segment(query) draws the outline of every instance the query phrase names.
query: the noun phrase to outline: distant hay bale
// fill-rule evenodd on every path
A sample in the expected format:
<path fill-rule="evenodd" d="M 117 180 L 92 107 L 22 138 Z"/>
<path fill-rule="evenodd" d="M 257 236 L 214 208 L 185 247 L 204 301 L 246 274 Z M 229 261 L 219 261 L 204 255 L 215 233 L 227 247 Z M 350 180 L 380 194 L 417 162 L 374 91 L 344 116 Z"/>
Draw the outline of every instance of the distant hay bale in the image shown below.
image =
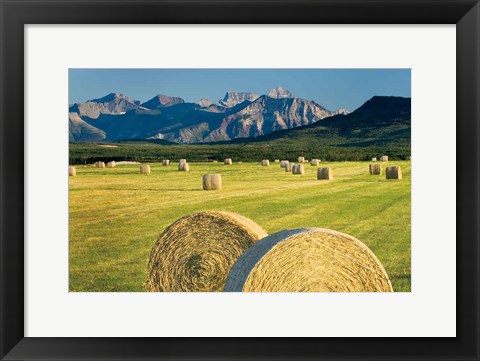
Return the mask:
<path fill-rule="evenodd" d="M 292 168 L 292 172 L 293 174 L 297 174 L 304 175 L 305 171 L 304 168 L 304 164 L 294 164 Z"/>
<path fill-rule="evenodd" d="M 115 161 L 111 161 L 109 162 L 105 165 L 109 168 L 114 168 L 116 166 L 116 162 Z"/>
<path fill-rule="evenodd" d="M 374 156 L 371 160 L 372 162 L 376 162 L 377 160 L 376 156 L 375 158 Z"/>
<path fill-rule="evenodd" d="M 189 172 L 189 164 L 187 163 L 179 163 L 178 170 L 180 171 L 184 171 Z"/>
<path fill-rule="evenodd" d="M 301 156 L 299 156 L 298 159 L 298 163 L 304 163 L 305 162 L 305 158 Z"/>
<path fill-rule="evenodd" d="M 320 164 L 320 160 L 318 159 L 312 159 L 310 163 L 311 163 L 312 166 L 319 166 Z"/>
<path fill-rule="evenodd" d="M 182 217 L 164 230 L 153 246 L 150 255 L 147 272 L 146 285 L 146 290 L 153 292 L 189 292 L 196 291 L 201 292 L 222 291 L 229 271 L 238 258 L 257 241 L 267 235 L 261 227 L 251 220 L 237 214 L 229 212 L 206 211 L 193 214 Z"/>
<path fill-rule="evenodd" d="M 370 164 L 369 167 L 370 175 L 381 175 L 382 173 L 382 165 L 377 163 L 378 164 Z"/>
<path fill-rule="evenodd" d="M 262 160 L 262 166 L 267 166 L 268 168 L 269 164 L 269 160 L 267 159 L 268 160 L 264 160 L 266 159 Z"/>
<path fill-rule="evenodd" d="M 274 162 L 275 163 L 280 163 L 280 160 L 279 159 L 275 159 Z"/>
<path fill-rule="evenodd" d="M 140 165 L 140 173 L 143 174 L 150 174 L 151 172 L 150 166 L 148 165 Z"/>
<path fill-rule="evenodd" d="M 393 291 L 388 275 L 378 259 L 367 246 L 352 236 L 336 231 L 319 228 L 305 228 L 283 231 L 267 236 L 256 243 L 237 260 L 230 271 L 223 291 L 230 292 L 389 292 Z"/>
<path fill-rule="evenodd" d="M 218 163 L 218 161 L 216 160 L 214 160 L 213 163 Z"/>
<path fill-rule="evenodd" d="M 187 160 L 185 159 L 180 159 L 179 162 L 180 164 L 185 163 L 187 163 Z"/>
<path fill-rule="evenodd" d="M 382 157 L 381 155 L 380 161 L 388 162 L 389 158 L 388 160 L 388 156 L 384 155 Z"/>
<path fill-rule="evenodd" d="M 102 161 L 98 161 L 96 162 L 95 162 L 94 166 L 97 168 L 105 168 L 105 163 Z"/>
<path fill-rule="evenodd" d="M 231 158 L 227 158 L 225 159 L 224 160 L 224 164 L 227 165 L 232 165 L 232 160 Z"/>
<path fill-rule="evenodd" d="M 69 176 L 76 176 L 76 168 L 72 166 L 69 166 Z"/>
<path fill-rule="evenodd" d="M 399 166 L 391 166 L 386 168 L 386 179 L 396 179 L 401 180 L 402 178 L 402 174 L 401 167 Z"/>
<path fill-rule="evenodd" d="M 285 172 L 292 172 L 293 168 L 296 165 L 293 163 L 287 162 L 285 165 Z"/>
<path fill-rule="evenodd" d="M 288 160 L 281 160 L 280 163 L 280 167 L 282 168 L 286 168 L 286 165 L 290 163 L 289 162 Z"/>
<path fill-rule="evenodd" d="M 317 173 L 317 179 L 320 180 L 332 180 L 333 178 L 333 172 L 331 168 L 329 167 L 321 167 L 323 168 L 318 168 Z"/>
<path fill-rule="evenodd" d="M 162 161 L 162 165 L 165 166 L 169 166 L 170 164 L 170 160 L 165 159 L 163 160 Z"/>
<path fill-rule="evenodd" d="M 203 176 L 203 189 L 206 190 L 221 190 L 222 188 L 222 182 L 221 175 L 219 174 L 206 174 L 204 175 Z"/>

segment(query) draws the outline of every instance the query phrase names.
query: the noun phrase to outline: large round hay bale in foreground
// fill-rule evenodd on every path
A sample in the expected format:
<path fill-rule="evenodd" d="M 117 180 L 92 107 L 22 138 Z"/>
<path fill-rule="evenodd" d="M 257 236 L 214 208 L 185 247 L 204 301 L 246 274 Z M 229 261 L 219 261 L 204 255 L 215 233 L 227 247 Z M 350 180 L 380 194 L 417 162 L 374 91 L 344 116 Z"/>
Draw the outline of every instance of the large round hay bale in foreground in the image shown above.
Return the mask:
<path fill-rule="evenodd" d="M 109 162 L 105 165 L 109 168 L 114 168 L 116 166 L 116 162 L 115 161 L 111 161 Z"/>
<path fill-rule="evenodd" d="M 76 176 L 76 168 L 72 166 L 69 166 L 69 176 Z"/>
<path fill-rule="evenodd" d="M 263 159 L 261 164 L 263 165 L 261 166 L 267 166 L 268 168 L 269 164 L 269 160 L 267 159 Z"/>
<path fill-rule="evenodd" d="M 180 171 L 184 171 L 189 172 L 189 164 L 187 163 L 179 163 L 178 170 Z"/>
<path fill-rule="evenodd" d="M 400 166 L 391 166 L 386 168 L 386 179 L 396 179 L 401 180 L 402 178 L 402 172 Z"/>
<path fill-rule="evenodd" d="M 317 180 L 332 180 L 333 178 L 333 170 L 329 167 L 322 167 L 317 170 Z"/>
<path fill-rule="evenodd" d="M 203 176 L 203 189 L 206 190 L 221 190 L 222 188 L 222 184 L 221 175 L 219 174 L 206 174 L 204 175 Z"/>
<path fill-rule="evenodd" d="M 163 160 L 162 161 L 162 165 L 165 166 L 169 166 L 170 164 L 170 160 L 165 159 Z"/>
<path fill-rule="evenodd" d="M 225 159 L 224 160 L 224 164 L 227 165 L 232 165 L 232 160 L 231 158 L 227 158 Z"/>
<path fill-rule="evenodd" d="M 304 164 L 294 164 L 292 168 L 292 174 L 297 174 L 304 175 L 305 171 L 304 168 Z"/>
<path fill-rule="evenodd" d="M 369 169 L 370 175 L 381 175 L 382 173 L 382 165 L 377 163 L 378 164 L 371 164 L 369 165 Z"/>
<path fill-rule="evenodd" d="M 147 291 L 165 292 L 222 291 L 229 271 L 237 259 L 258 240 L 266 236 L 266 232 L 259 226 L 249 219 L 234 213 L 224 212 L 207 211 L 185 216 L 166 228 L 155 243 L 151 251 L 147 270 L 146 287 Z"/>
<path fill-rule="evenodd" d="M 148 165 L 140 165 L 140 173 L 143 174 L 150 174 L 151 172 L 150 166 Z"/>
<path fill-rule="evenodd" d="M 231 292 L 393 292 L 388 275 L 380 262 L 367 246 L 355 238 L 346 234 L 331 230 L 319 228 L 304 228 L 300 229 L 282 231 L 266 237 L 256 243 L 238 259 L 232 268 L 227 279 L 224 291 Z"/>
<path fill-rule="evenodd" d="M 285 165 L 285 172 L 292 172 L 293 168 L 296 165 L 293 163 L 287 162 Z"/>
<path fill-rule="evenodd" d="M 305 162 L 305 158 L 303 156 L 299 156 L 298 159 L 298 163 L 304 163 Z"/>
<path fill-rule="evenodd" d="M 310 163 L 311 163 L 312 166 L 319 166 L 320 162 L 320 159 L 312 159 Z"/>

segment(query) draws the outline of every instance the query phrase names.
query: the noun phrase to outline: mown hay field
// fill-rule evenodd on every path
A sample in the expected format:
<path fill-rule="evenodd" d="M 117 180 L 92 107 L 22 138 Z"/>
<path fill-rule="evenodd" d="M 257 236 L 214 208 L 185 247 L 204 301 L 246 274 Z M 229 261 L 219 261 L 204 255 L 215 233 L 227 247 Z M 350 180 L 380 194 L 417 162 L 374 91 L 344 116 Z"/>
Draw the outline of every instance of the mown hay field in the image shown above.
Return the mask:
<path fill-rule="evenodd" d="M 190 172 L 179 172 L 175 161 L 169 166 L 150 162 L 151 174 L 140 174 L 139 165 L 119 165 L 113 168 L 76 167 L 76 176 L 69 178 L 69 290 L 75 292 L 143 292 L 150 250 L 158 236 L 166 227 L 184 215 L 201 210 L 224 210 L 238 213 L 251 219 L 270 233 L 286 229 L 309 227 L 327 228 L 349 234 L 365 243 L 381 261 L 390 277 L 395 292 L 408 292 L 411 288 L 411 182 L 409 161 L 382 162 L 382 166 L 393 165 L 402 166 L 403 180 L 386 180 L 384 175 L 369 175 L 369 162 L 326 162 L 319 165 L 333 168 L 334 180 L 317 180 L 317 167 L 306 164 L 304 176 L 288 173 L 276 162 L 265 168 L 259 163 L 235 163 L 227 166 L 222 163 L 190 163 Z M 208 173 L 221 173 L 223 187 L 222 191 L 203 191 L 202 186 L 202 175 Z"/>

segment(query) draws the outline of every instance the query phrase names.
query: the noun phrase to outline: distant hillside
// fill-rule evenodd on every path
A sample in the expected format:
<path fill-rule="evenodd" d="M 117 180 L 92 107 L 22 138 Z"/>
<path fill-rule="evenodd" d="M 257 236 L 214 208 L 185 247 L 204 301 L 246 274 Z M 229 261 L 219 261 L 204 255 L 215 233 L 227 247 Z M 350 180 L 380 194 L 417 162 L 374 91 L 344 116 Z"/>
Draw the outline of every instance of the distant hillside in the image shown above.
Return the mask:
<path fill-rule="evenodd" d="M 119 93 L 112 93 L 102 98 L 90 100 L 84 103 L 77 103 L 70 106 L 69 112 L 77 114 L 80 120 L 102 132 L 104 138 L 90 136 L 90 134 L 80 132 L 73 126 L 70 130 L 70 141 L 96 142 L 100 140 L 111 141 L 150 139 L 161 139 L 182 144 L 230 140 L 234 139 L 260 136 L 284 129 L 289 129 L 317 122 L 332 115 L 349 112 L 343 109 L 331 111 L 312 101 L 295 97 L 292 93 L 280 86 L 269 91 L 267 95 L 258 95 L 251 93 L 228 91 L 223 98 L 216 103 L 203 97 L 199 103 L 186 103 L 183 98 L 164 95 L 158 95 L 143 103 Z"/>
<path fill-rule="evenodd" d="M 266 143 L 273 145 L 277 143 L 290 144 L 294 146 L 310 144 L 313 148 L 324 146 L 350 147 L 387 146 L 410 147 L 411 135 L 411 98 L 375 96 L 349 115 L 341 114 L 325 118 L 320 122 L 292 129 L 282 130 L 263 136 L 245 139 L 238 139 L 227 142 L 221 144 L 230 144 Z"/>

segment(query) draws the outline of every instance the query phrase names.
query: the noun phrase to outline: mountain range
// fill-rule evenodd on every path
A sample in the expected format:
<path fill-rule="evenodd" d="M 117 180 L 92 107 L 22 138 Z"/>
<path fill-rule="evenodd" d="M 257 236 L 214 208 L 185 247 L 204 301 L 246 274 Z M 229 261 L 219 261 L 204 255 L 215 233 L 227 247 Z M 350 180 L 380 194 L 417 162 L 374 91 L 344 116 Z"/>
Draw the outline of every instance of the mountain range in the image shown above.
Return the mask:
<path fill-rule="evenodd" d="M 179 97 L 157 95 L 144 103 L 122 94 L 112 93 L 100 98 L 74 104 L 69 107 L 69 142 L 91 142 L 133 140 L 161 140 L 167 143 L 200 143 L 232 141 L 267 136 L 278 132 L 316 124 L 337 116 L 345 116 L 350 113 L 345 109 L 329 110 L 312 100 L 300 99 L 282 87 L 276 87 L 263 96 L 252 93 L 228 91 L 223 98 L 216 102 L 203 97 L 198 103 L 190 103 Z"/>

